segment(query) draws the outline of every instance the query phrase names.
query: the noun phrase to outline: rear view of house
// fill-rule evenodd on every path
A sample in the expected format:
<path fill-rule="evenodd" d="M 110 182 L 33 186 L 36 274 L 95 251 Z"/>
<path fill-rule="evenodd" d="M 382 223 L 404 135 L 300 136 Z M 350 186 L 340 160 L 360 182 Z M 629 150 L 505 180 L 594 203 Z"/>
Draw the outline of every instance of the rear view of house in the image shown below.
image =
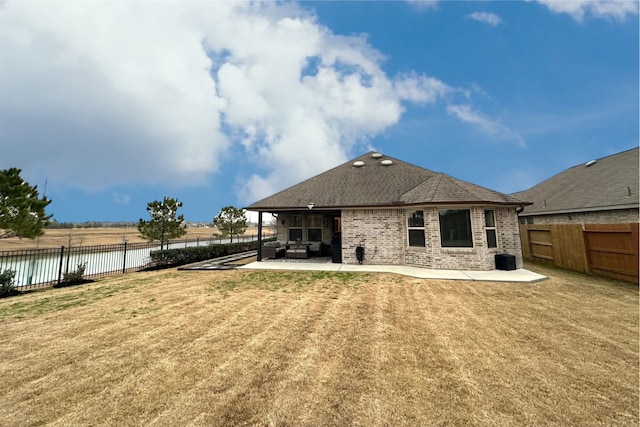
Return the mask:
<path fill-rule="evenodd" d="M 306 247 L 314 246 L 316 254 L 333 256 L 334 262 L 397 265 L 409 265 L 440 269 L 492 270 L 496 267 L 495 254 L 509 254 L 519 269 L 523 266 L 517 212 L 528 204 L 519 199 L 438 173 L 374 152 L 370 152 L 248 206 L 249 210 L 275 215 L 277 223 L 277 238 L 283 246 L 298 247 L 296 257 L 313 255 L 299 249 L 302 242 Z"/>

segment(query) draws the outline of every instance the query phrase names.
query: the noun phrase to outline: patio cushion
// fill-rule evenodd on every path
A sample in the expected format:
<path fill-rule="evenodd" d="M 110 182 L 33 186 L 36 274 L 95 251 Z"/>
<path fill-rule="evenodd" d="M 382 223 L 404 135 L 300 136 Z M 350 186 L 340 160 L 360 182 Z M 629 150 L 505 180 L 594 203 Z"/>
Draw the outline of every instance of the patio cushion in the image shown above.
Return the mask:
<path fill-rule="evenodd" d="M 306 246 L 301 246 L 297 247 L 293 246 L 286 250 L 286 257 L 289 258 L 308 258 L 309 254 L 308 249 Z"/>

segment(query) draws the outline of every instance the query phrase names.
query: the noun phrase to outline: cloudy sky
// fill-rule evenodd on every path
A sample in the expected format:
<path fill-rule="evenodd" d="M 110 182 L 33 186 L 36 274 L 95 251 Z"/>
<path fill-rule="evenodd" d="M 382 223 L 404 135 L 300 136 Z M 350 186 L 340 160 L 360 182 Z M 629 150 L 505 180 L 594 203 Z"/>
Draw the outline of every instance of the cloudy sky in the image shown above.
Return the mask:
<path fill-rule="evenodd" d="M 224 205 L 244 206 L 371 150 L 506 193 L 523 190 L 571 166 L 638 146 L 638 2 L 589 0 L 563 1 L 542 0 L 515 2 L 410 1 L 344 2 L 0 2 L 0 168 L 21 167 L 23 177 L 54 201 L 47 210 L 59 221 L 135 221 L 146 216 L 146 203 L 168 196 L 178 198 L 184 205 L 181 211 L 189 221 L 211 221 Z"/>

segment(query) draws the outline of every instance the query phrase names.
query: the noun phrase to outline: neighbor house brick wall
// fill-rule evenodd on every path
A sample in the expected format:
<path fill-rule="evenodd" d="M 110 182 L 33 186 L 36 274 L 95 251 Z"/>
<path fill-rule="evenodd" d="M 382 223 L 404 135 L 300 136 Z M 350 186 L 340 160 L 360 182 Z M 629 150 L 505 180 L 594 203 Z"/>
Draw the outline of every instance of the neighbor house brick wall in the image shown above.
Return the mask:
<path fill-rule="evenodd" d="M 358 264 L 355 252 L 357 246 L 362 245 L 365 251 L 363 264 L 387 264 L 398 265 L 404 263 L 404 211 L 400 209 L 355 209 L 355 210 L 342 210 L 342 261 L 346 264 Z"/>
<path fill-rule="evenodd" d="M 628 209 L 582 212 L 563 214 L 535 215 L 523 217 L 521 218 L 533 218 L 533 224 L 608 224 L 631 223 L 639 223 L 639 209 Z"/>

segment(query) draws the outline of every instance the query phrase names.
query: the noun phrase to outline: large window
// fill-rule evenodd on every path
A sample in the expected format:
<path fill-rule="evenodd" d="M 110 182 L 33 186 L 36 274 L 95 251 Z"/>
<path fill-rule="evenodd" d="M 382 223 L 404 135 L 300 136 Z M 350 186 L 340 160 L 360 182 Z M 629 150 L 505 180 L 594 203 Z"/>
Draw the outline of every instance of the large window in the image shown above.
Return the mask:
<path fill-rule="evenodd" d="M 496 226 L 495 221 L 495 217 L 494 210 L 485 210 L 485 226 L 487 242 L 487 248 L 497 248 Z"/>
<path fill-rule="evenodd" d="M 470 209 L 439 209 L 439 215 L 441 242 L 441 247 L 473 247 L 472 231 L 471 226 L 470 213 Z"/>
<path fill-rule="evenodd" d="M 308 241 L 315 242 L 322 241 L 322 215 L 315 214 L 313 215 L 307 215 L 307 227 Z"/>
<path fill-rule="evenodd" d="M 289 241 L 302 240 L 302 236 L 303 228 L 302 230 L 303 223 L 303 219 L 302 215 L 298 215 L 294 214 L 289 216 Z"/>
<path fill-rule="evenodd" d="M 418 247 L 425 247 L 424 213 L 421 209 L 417 211 L 413 211 L 409 217 L 408 215 L 408 236 L 409 246 Z"/>

